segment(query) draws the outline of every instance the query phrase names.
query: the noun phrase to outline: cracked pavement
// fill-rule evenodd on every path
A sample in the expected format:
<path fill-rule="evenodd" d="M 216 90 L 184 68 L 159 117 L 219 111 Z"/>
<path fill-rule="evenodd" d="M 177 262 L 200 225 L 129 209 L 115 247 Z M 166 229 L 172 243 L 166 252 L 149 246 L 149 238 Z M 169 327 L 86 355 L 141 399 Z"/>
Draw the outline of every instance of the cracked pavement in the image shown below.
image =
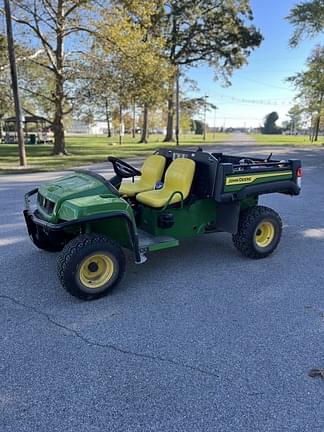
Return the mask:
<path fill-rule="evenodd" d="M 278 250 L 269 258 L 259 261 L 242 258 L 236 251 L 228 234 L 214 234 L 183 242 L 178 249 L 151 254 L 144 265 L 136 266 L 128 253 L 126 276 L 119 287 L 106 298 L 90 302 L 83 302 L 71 297 L 60 287 L 56 275 L 56 255 L 36 250 L 27 237 L 22 216 L 23 194 L 42 182 L 55 177 L 55 173 L 0 176 L 0 326 L 0 432 L 42 431 L 163 431 L 167 432 L 244 431 L 322 431 L 324 427 L 324 381 L 307 376 L 310 369 L 324 367 L 323 333 L 324 329 L 323 263 L 324 251 L 324 149 L 273 147 L 274 157 L 295 157 L 303 159 L 304 171 L 302 196 L 295 198 L 277 195 L 262 197 L 261 203 L 275 209 L 283 217 L 284 231 Z M 214 147 L 219 151 L 249 156 L 270 154 L 270 149 L 243 142 Z M 110 172 L 105 164 L 95 168 L 108 177 Z"/>

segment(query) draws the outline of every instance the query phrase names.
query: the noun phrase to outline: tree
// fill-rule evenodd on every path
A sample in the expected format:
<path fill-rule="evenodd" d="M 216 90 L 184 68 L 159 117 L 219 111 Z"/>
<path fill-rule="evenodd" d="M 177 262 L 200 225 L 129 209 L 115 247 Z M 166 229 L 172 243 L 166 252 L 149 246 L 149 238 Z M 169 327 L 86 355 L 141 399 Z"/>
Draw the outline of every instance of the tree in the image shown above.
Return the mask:
<path fill-rule="evenodd" d="M 8 115 L 14 115 L 14 106 L 12 94 L 12 86 L 10 74 L 10 64 L 8 54 L 7 39 L 4 35 L 0 34 L 0 114 L 0 122 L 1 124 L 1 119 Z M 21 87 L 21 83 L 26 80 L 26 75 L 30 74 L 31 68 L 30 61 L 33 60 L 42 55 L 42 51 L 29 48 L 22 44 L 15 43 L 16 60 L 19 80 L 18 81 L 22 103 L 28 110 L 32 109 L 35 104 L 35 100 L 26 98 L 23 90 Z M 35 87 L 35 82 L 39 82 L 39 73 L 33 80 L 30 87 Z M 0 138 L 2 131 L 0 123 Z"/>
<path fill-rule="evenodd" d="M 25 29 L 25 33 L 22 37 L 27 40 L 31 39 L 32 45 L 42 49 L 44 53 L 41 59 L 34 59 L 33 61 L 43 73 L 39 76 L 45 76 L 48 82 L 48 86 L 42 85 L 36 89 L 33 87 L 24 89 L 33 97 L 37 97 L 52 108 L 53 116 L 47 119 L 52 126 L 54 133 L 54 155 L 66 154 L 64 127 L 64 119 L 72 111 L 71 100 L 71 87 L 68 80 L 73 76 L 73 69 L 77 54 L 80 49 L 80 41 L 76 41 L 77 49 L 73 49 L 76 40 L 75 35 L 81 32 L 90 32 L 87 23 L 87 14 L 93 2 L 85 0 L 59 0 L 55 1 L 41 0 L 37 1 L 31 0 L 13 0 L 12 3 L 15 9 L 13 17 L 14 21 Z M 65 47 L 69 38 L 70 52 L 66 53 Z"/>
<path fill-rule="evenodd" d="M 4 3 L 5 15 L 6 19 L 7 37 L 8 54 L 10 66 L 11 78 L 12 89 L 15 109 L 15 119 L 18 139 L 19 159 L 21 167 L 25 167 L 27 164 L 25 145 L 24 139 L 23 128 L 21 104 L 20 96 L 18 86 L 18 80 L 15 49 L 14 45 L 14 41 L 12 25 L 11 8 L 9 0 L 5 0 Z"/>
<path fill-rule="evenodd" d="M 295 105 L 291 107 L 287 114 L 289 118 L 289 121 L 287 125 L 287 129 L 290 129 L 291 133 L 295 133 L 299 129 L 301 125 L 302 119 L 301 112 L 302 114 L 302 108 L 297 104 L 295 104 Z"/>
<path fill-rule="evenodd" d="M 196 135 L 202 135 L 204 133 L 205 127 L 205 123 L 200 120 L 193 120 L 192 123 L 193 123 L 192 127 L 195 134 Z"/>
<path fill-rule="evenodd" d="M 296 98 L 298 99 L 303 110 L 311 115 L 312 119 L 313 131 L 312 138 L 317 142 L 322 116 L 323 118 L 324 112 L 324 46 L 317 46 L 312 52 L 307 61 L 307 70 L 303 72 L 298 73 L 295 75 L 288 78 L 288 81 L 291 82 L 298 91 Z"/>
<path fill-rule="evenodd" d="M 259 46 L 262 40 L 261 34 L 252 25 L 253 15 L 248 0 L 232 0 L 228 2 L 221 2 L 214 0 L 167 0 L 164 8 L 157 11 L 155 18 L 159 23 L 166 40 L 165 49 L 165 56 L 174 68 L 174 73 L 169 82 L 168 101 L 168 115 L 166 141 L 173 141 L 174 93 L 175 80 L 178 67 L 188 68 L 204 62 L 212 66 L 218 74 L 226 79 L 232 74 L 233 70 L 240 67 L 246 63 L 246 59 L 252 49 Z"/>
<path fill-rule="evenodd" d="M 276 122 L 279 118 L 279 117 L 277 112 L 271 112 L 266 116 L 264 121 L 264 125 L 261 129 L 261 132 L 264 134 L 279 134 L 281 133 L 281 129 L 277 127 Z"/>
<path fill-rule="evenodd" d="M 181 112 L 180 117 L 180 130 L 184 133 L 190 132 L 192 127 L 192 121 L 189 115 L 185 112 Z"/>
<path fill-rule="evenodd" d="M 109 86 L 110 82 L 103 73 L 108 65 L 107 65 L 100 56 L 100 66 L 96 60 L 94 69 L 93 61 L 82 63 L 78 69 L 78 79 L 76 85 L 74 111 L 73 110 L 75 116 L 81 119 L 85 116 L 91 114 L 93 118 L 105 118 L 107 126 L 107 137 L 112 137 L 112 127 L 111 123 L 112 119 L 112 111 L 117 104 L 116 99 Z"/>
<path fill-rule="evenodd" d="M 181 111 L 186 113 L 191 117 L 193 117 L 199 114 L 206 108 L 207 112 L 208 111 L 216 109 L 218 108 L 213 104 L 207 101 L 205 97 L 200 97 L 196 98 L 183 98 L 180 104 L 181 110 Z"/>
<path fill-rule="evenodd" d="M 97 70 L 99 70 L 98 62 L 105 62 L 107 66 L 103 69 L 102 80 L 116 97 L 122 108 L 135 104 L 143 107 L 143 122 L 141 142 L 147 142 L 149 121 L 148 117 L 149 109 L 161 103 L 165 96 L 165 84 L 173 72 L 168 62 L 163 55 L 164 49 L 164 39 L 156 26 L 155 16 L 156 10 L 160 8 L 160 2 L 156 1 L 137 2 L 133 0 L 123 2 L 127 9 L 120 8 L 118 5 L 104 14 L 97 26 L 96 44 L 101 55 L 96 55 Z"/>
<path fill-rule="evenodd" d="M 1 122 L 5 115 L 6 115 L 13 111 L 13 107 L 11 90 L 10 79 L 8 64 L 9 64 L 7 46 L 6 38 L 0 34 L 0 95 L 1 93 L 0 102 L 0 141 L 2 137 L 2 129 Z"/>
<path fill-rule="evenodd" d="M 286 18 L 292 25 L 294 29 L 294 31 L 289 43 L 291 47 L 296 47 L 301 41 L 305 37 L 313 37 L 323 32 L 324 28 L 324 5 L 323 0 L 309 0 L 297 4 L 293 6 L 289 14 Z"/>

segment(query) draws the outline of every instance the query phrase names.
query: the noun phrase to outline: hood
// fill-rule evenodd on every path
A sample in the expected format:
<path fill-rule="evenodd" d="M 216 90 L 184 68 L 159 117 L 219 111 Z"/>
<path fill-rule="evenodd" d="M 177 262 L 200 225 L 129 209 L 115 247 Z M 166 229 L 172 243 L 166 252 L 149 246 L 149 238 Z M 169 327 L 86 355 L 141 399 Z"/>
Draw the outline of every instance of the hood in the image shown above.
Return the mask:
<path fill-rule="evenodd" d="M 44 219 L 49 220 L 54 220 L 63 202 L 71 199 L 96 195 L 105 194 L 112 194 L 104 178 L 94 173 L 78 172 L 57 179 L 48 183 L 41 185 L 38 192 L 38 198 L 37 209 Z"/>

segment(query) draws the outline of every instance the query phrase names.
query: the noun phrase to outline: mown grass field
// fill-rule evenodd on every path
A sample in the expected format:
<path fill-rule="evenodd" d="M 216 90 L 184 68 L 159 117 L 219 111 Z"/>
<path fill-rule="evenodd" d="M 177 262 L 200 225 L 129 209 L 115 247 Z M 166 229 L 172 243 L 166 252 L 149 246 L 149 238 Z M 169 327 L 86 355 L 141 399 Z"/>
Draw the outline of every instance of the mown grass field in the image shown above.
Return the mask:
<path fill-rule="evenodd" d="M 155 135 L 150 137 L 150 142 L 147 144 L 138 144 L 139 136 L 134 139 L 128 136 L 124 137 L 122 145 L 119 145 L 117 137 L 108 138 L 103 136 L 75 136 L 67 137 L 66 139 L 69 156 L 51 156 L 53 145 L 30 145 L 26 146 L 28 161 L 28 168 L 24 168 L 23 172 L 52 171 L 59 170 L 106 161 L 108 155 L 124 158 L 145 156 L 151 153 L 159 147 L 173 147 L 176 143 L 163 143 L 163 135 Z M 314 146 L 319 146 L 324 145 L 324 137 L 320 137 L 318 143 L 311 143 L 307 136 L 272 135 L 250 134 L 251 141 L 258 145 Z M 17 145 L 11 144 L 8 145 L 0 143 L 0 174 L 22 172 L 18 166 L 18 150 Z M 182 136 L 180 145 L 193 147 L 201 145 L 210 145 L 224 142 L 227 143 L 231 141 L 233 135 L 224 133 L 218 133 L 216 134 L 208 134 L 205 142 L 200 135 L 194 135 Z"/>
<path fill-rule="evenodd" d="M 150 138 L 149 144 L 138 144 L 139 136 L 134 139 L 128 136 L 124 136 L 122 145 L 119 145 L 117 137 L 108 138 L 103 136 L 72 136 L 66 138 L 67 148 L 70 156 L 51 156 L 53 146 L 41 144 L 39 145 L 27 145 L 26 148 L 29 168 L 23 170 L 25 172 L 48 171 L 59 170 L 100 162 L 106 161 L 108 155 L 124 158 L 142 156 L 150 154 L 159 147 L 174 147 L 175 143 L 164 144 L 162 135 L 155 135 Z M 18 165 L 18 152 L 17 145 L 13 144 L 0 144 L 0 173 L 10 173 L 19 172 Z M 180 146 L 196 146 L 217 143 L 230 140 L 230 134 L 218 133 L 216 134 L 209 134 L 204 142 L 202 136 L 189 135 L 181 138 Z"/>
<path fill-rule="evenodd" d="M 269 135 L 255 134 L 251 134 L 250 137 L 255 140 L 257 144 L 266 145 L 278 145 L 301 146 L 319 146 L 324 145 L 324 136 L 320 136 L 317 142 L 311 142 L 308 135 L 304 136 L 277 135 Z"/>

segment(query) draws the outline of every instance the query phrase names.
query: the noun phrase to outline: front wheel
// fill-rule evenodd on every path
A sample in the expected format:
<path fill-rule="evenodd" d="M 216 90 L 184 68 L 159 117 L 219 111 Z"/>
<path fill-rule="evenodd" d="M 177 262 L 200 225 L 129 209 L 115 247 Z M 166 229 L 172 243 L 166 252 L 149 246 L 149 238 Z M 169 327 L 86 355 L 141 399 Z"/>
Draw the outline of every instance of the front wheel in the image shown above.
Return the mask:
<path fill-rule="evenodd" d="M 282 222 L 280 216 L 273 210 L 267 207 L 261 206 L 257 206 L 243 211 L 240 216 L 239 224 L 237 233 L 233 235 L 233 242 L 236 248 L 245 256 L 256 259 L 263 258 L 271 254 L 277 247 L 280 241 L 282 230 Z"/>
<path fill-rule="evenodd" d="M 83 234 L 69 242 L 64 248 L 58 260 L 58 276 L 63 287 L 72 295 L 84 300 L 90 300 L 105 296 L 120 282 L 125 270 L 125 257 L 123 252 L 119 245 L 104 235 L 98 234 Z"/>

